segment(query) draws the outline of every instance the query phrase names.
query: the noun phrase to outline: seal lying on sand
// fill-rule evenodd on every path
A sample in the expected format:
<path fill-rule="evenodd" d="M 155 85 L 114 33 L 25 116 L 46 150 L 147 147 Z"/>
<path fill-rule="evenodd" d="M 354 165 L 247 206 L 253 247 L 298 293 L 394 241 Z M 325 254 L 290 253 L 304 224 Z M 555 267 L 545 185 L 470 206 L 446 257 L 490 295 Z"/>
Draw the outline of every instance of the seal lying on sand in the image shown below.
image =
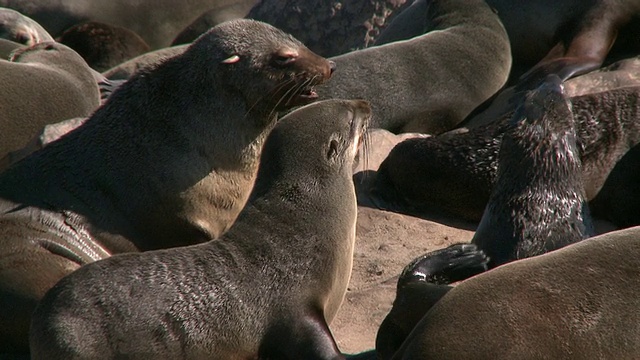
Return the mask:
<path fill-rule="evenodd" d="M 415 324 L 436 300 L 445 293 L 441 288 L 424 284 L 440 285 L 461 280 L 485 270 L 484 265 L 492 268 L 514 260 L 539 255 L 585 239 L 593 234 L 593 227 L 586 203 L 574 121 L 569 103 L 563 96 L 561 80 L 553 74 L 538 89 L 527 94 L 524 102 L 507 125 L 500 148 L 498 172 L 496 183 L 472 242 L 489 261 L 475 253 L 475 248 L 467 248 L 456 245 L 424 255 L 414 261 L 401 276 L 395 306 L 412 310 L 392 310 L 381 326 L 377 342 L 378 351 L 388 355 L 392 354 Z M 420 302 L 413 307 L 413 301 Z"/>
<path fill-rule="evenodd" d="M 307 50 L 299 41 L 267 24 L 249 20 L 237 20 L 222 24 L 201 37 L 183 54 L 168 60 L 153 69 L 139 73 L 114 93 L 84 124 L 62 138 L 15 164 L 0 174 L 0 298 L 0 352 L 12 347 L 26 352 L 28 327 L 31 312 L 41 296 L 63 276 L 84 264 L 122 252 L 147 250 L 193 244 L 215 238 L 228 229 L 246 202 L 254 182 L 263 143 L 277 119 L 277 111 L 316 99 L 312 86 L 330 78 L 333 64 Z"/>
<path fill-rule="evenodd" d="M 141 253 L 117 255 L 85 266 L 61 280 L 42 300 L 34 315 L 30 340 L 33 359 L 108 358 L 129 357 L 164 359 L 237 359 L 241 358 L 336 359 L 342 358 L 328 327 L 345 295 L 351 271 L 355 235 L 356 203 L 352 174 L 353 161 L 370 114 L 370 107 L 363 101 L 330 100 L 298 109 L 281 120 L 266 141 L 259 174 L 250 201 L 230 231 L 217 240 L 193 246 Z"/>
<path fill-rule="evenodd" d="M 600 235 L 544 255 L 510 263 L 462 282 L 440 299 L 419 322 L 392 359 L 436 359 L 441 360 L 534 358 L 539 359 L 634 359 L 640 351 L 640 319 L 636 310 L 640 307 L 640 227 Z"/>
<path fill-rule="evenodd" d="M 496 14 L 481 0 L 433 0 L 426 15 L 424 28 L 421 35 L 410 40 L 359 50 L 332 58 L 340 69 L 333 82 L 318 88 L 319 95 L 323 98 L 360 98 L 370 101 L 375 115 L 371 127 L 382 128 L 394 132 L 418 132 L 436 134 L 449 130 L 461 121 L 477 106 L 491 96 L 505 84 L 511 65 L 510 47 L 507 35 Z"/>
<path fill-rule="evenodd" d="M 0 128 L 0 159 L 10 151 L 21 148 L 29 141 L 47 124 L 54 123 L 71 118 L 88 116 L 100 105 L 100 97 L 98 85 L 88 65 L 76 52 L 64 45 L 51 41 L 38 43 L 28 48 L 20 48 L 14 52 L 11 61 L 0 60 Z"/>

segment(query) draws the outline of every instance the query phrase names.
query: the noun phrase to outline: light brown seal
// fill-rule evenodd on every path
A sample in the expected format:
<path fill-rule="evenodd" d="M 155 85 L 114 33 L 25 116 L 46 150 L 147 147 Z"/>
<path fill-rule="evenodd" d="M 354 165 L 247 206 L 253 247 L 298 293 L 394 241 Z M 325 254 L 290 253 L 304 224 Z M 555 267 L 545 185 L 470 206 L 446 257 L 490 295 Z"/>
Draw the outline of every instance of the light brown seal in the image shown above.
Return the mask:
<path fill-rule="evenodd" d="M 25 352 L 31 312 L 42 295 L 62 277 L 82 265 L 120 252 L 139 251 L 193 244 L 215 238 L 228 229 L 244 205 L 253 185 L 263 143 L 277 119 L 277 111 L 316 99 L 311 86 L 330 78 L 333 64 L 311 52 L 291 36 L 263 23 L 247 20 L 237 20 L 217 26 L 190 46 L 186 52 L 134 77 L 117 90 L 84 124 L 57 141 L 13 165 L 0 174 L 0 302 L 0 351 L 11 348 Z"/>
<path fill-rule="evenodd" d="M 49 41 L 54 41 L 53 37 L 39 24 L 30 18 L 18 12 L 8 8 L 0 7 L 0 38 L 16 42 L 25 45 L 30 46 L 40 42 Z"/>
<path fill-rule="evenodd" d="M 392 359 L 482 360 L 523 359 L 634 359 L 640 351 L 640 319 L 636 310 L 640 305 L 640 227 L 600 235 L 543 255 L 510 263 L 464 281 L 449 291 L 420 321 Z"/>
<path fill-rule="evenodd" d="M 435 0 L 430 3 L 421 35 L 412 39 L 364 49 L 331 58 L 340 69 L 333 82 L 317 89 L 321 98 L 360 98 L 370 101 L 375 115 L 371 126 L 396 132 L 417 132 L 435 134 L 449 130 L 461 121 L 477 106 L 491 96 L 505 84 L 511 65 L 510 46 L 507 35 L 497 15 L 481 0 Z"/>
<path fill-rule="evenodd" d="M 129 357 L 163 359 L 187 358 L 192 359 L 342 359 L 328 327 L 344 297 L 351 272 L 357 216 L 355 190 L 351 177 L 354 158 L 371 112 L 367 103 L 362 101 L 329 100 L 298 109 L 281 120 L 266 141 L 256 185 L 249 202 L 230 231 L 217 240 L 193 246 L 133 254 L 122 254 L 87 265 L 64 278 L 50 290 L 40 303 L 34 314 L 30 339 L 32 359 L 114 358 Z"/>
<path fill-rule="evenodd" d="M 29 141 L 47 124 L 54 123 L 71 118 L 88 116 L 101 104 L 98 85 L 88 65 L 76 52 L 64 45 L 50 41 L 38 43 L 32 46 L 15 51 L 10 61 L 0 60 L 0 100 L 0 159 L 10 151 L 21 148 Z"/>

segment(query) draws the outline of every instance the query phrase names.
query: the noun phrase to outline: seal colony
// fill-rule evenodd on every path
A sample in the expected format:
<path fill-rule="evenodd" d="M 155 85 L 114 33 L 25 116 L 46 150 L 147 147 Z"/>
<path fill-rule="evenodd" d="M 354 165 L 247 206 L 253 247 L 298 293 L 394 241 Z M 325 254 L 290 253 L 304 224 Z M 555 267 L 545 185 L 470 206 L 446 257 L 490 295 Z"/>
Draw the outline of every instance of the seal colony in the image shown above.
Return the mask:
<path fill-rule="evenodd" d="M 361 98 L 371 102 L 375 116 L 371 127 L 382 128 L 394 132 L 417 132 L 437 134 L 451 129 L 462 120 L 477 106 L 486 100 L 502 87 L 507 79 L 511 64 L 509 39 L 497 15 L 481 0 L 433 0 L 430 4 L 420 35 L 413 39 L 355 51 L 332 58 L 340 69 L 333 81 L 317 89 L 321 98 Z"/>
<path fill-rule="evenodd" d="M 419 322 L 392 359 L 436 359 L 441 360 L 537 358 L 542 359 L 634 359 L 640 351 L 640 319 L 636 310 L 640 305 L 637 290 L 640 286 L 640 226 L 597 236 L 543 255 L 510 263 L 462 282 L 442 297 Z"/>
<path fill-rule="evenodd" d="M 266 24 L 249 20 L 235 20 L 215 27 L 192 44 L 186 52 L 138 74 L 119 88 L 84 124 L 62 138 L 8 168 L 0 176 L 0 307 L 4 310 L 0 317 L 0 352 L 27 351 L 27 334 L 31 312 L 42 295 L 62 277 L 82 265 L 120 252 L 141 251 L 194 244 L 218 237 L 227 230 L 245 204 L 254 183 L 263 142 L 277 121 L 277 111 L 316 100 L 313 86 L 327 80 L 333 71 L 333 63 L 312 53 L 291 36 Z"/>
<path fill-rule="evenodd" d="M 328 327 L 344 297 L 351 272 L 357 207 L 352 175 L 352 168 L 359 143 L 371 114 L 368 104 L 362 101 L 329 100 L 301 108 L 282 118 L 265 143 L 259 174 L 250 201 L 231 230 L 219 239 L 193 246 L 139 253 L 121 254 L 84 266 L 63 279 L 44 297 L 34 314 L 30 339 L 32 359 L 115 358 L 130 356 L 163 359 L 189 358 L 194 359 L 269 358 L 342 359 Z"/>

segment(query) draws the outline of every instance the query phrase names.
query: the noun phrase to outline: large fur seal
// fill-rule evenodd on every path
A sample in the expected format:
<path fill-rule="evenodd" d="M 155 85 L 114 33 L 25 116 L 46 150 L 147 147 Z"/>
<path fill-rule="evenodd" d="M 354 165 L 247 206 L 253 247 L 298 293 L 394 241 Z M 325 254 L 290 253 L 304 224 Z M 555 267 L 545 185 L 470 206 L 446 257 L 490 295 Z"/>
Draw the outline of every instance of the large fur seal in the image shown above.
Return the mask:
<path fill-rule="evenodd" d="M 511 62 L 509 40 L 503 27 L 495 13 L 482 0 L 434 0 L 430 4 L 425 20 L 424 34 L 410 40 L 359 50 L 332 58 L 340 69 L 333 81 L 318 89 L 319 96 L 326 98 L 360 98 L 370 101 L 375 115 L 372 126 L 398 132 L 440 133 L 452 128 L 461 121 L 478 105 L 494 94 L 506 82 Z"/>
<path fill-rule="evenodd" d="M 640 351 L 640 319 L 636 310 L 640 307 L 640 227 L 600 235 L 543 255 L 510 263 L 462 282 L 441 298 L 422 318 L 392 359 L 436 359 L 440 360 L 489 359 L 634 359 Z"/>
<path fill-rule="evenodd" d="M 244 205 L 253 185 L 263 143 L 277 119 L 277 112 L 316 99 L 312 86 L 329 78 L 333 69 L 331 62 L 312 53 L 292 37 L 266 24 L 249 20 L 237 20 L 222 24 L 201 37 L 183 54 L 137 75 L 122 86 L 81 126 L 57 141 L 13 165 L 0 174 L 0 305 L 0 352 L 10 348 L 26 351 L 30 313 L 41 296 L 62 277 L 82 265 L 120 252 L 139 251 L 193 244 L 215 238 L 228 229 Z"/>
<path fill-rule="evenodd" d="M 298 109 L 281 120 L 266 142 L 259 173 L 251 199 L 232 229 L 220 239 L 188 247 L 133 254 L 122 254 L 87 265 L 66 277 L 47 293 L 34 313 L 30 338 L 32 359 L 111 358 L 130 357 L 162 359 L 238 359 L 242 358 L 337 359 L 342 358 L 328 327 L 344 297 L 351 272 L 356 224 L 356 201 L 352 175 L 353 160 L 370 114 L 369 105 L 362 101 L 329 100 Z"/>
<path fill-rule="evenodd" d="M 139 35 L 128 29 L 94 21 L 88 21 L 76 25 L 64 31 L 56 40 L 72 48 L 87 61 L 90 67 L 99 72 L 103 72 L 124 62 L 147 52 L 151 49 L 149 46 Z"/>
<path fill-rule="evenodd" d="M 504 25 L 510 39 L 513 62 L 509 83 L 514 84 L 520 76 L 534 67 L 538 67 L 533 73 L 555 73 L 564 79 L 599 68 L 607 57 L 614 60 L 637 54 L 640 50 L 640 2 L 635 0 L 487 0 L 487 4 L 495 10 Z M 424 28 L 424 22 L 431 0 L 417 0 L 413 5 L 398 15 L 378 38 L 375 44 L 382 44 L 418 36 Z"/>
<path fill-rule="evenodd" d="M 399 211 L 416 211 L 437 208 L 476 222 L 480 219 L 496 180 L 498 153 L 504 129 L 504 121 L 499 119 L 494 122 L 459 134 L 448 134 L 438 137 L 409 139 L 397 145 L 381 165 L 372 191 L 383 200 L 378 205 Z M 586 197 L 589 201 L 596 196 L 618 160 L 632 147 L 640 142 L 640 128 L 637 120 L 640 115 L 640 87 L 634 85 L 570 98 L 573 110 L 582 166 Z"/>
<path fill-rule="evenodd" d="M 39 24 L 30 18 L 12 9 L 0 7 L 0 38 L 16 42 L 25 45 L 30 46 L 40 42 L 49 41 L 54 41 L 53 37 Z"/>
<path fill-rule="evenodd" d="M 498 172 L 495 186 L 472 241 L 477 248 L 466 248 L 462 245 L 455 245 L 422 256 L 409 265 L 399 279 L 396 306 L 401 309 L 394 309 L 382 325 L 377 340 L 378 352 L 389 355 L 394 352 L 418 320 L 447 290 L 442 286 L 486 270 L 483 265 L 492 268 L 515 260 L 539 255 L 585 239 L 593 234 L 593 227 L 586 202 L 574 120 L 568 101 L 563 97 L 561 80 L 553 74 L 537 89 L 526 94 L 524 102 L 507 125 L 500 148 Z M 426 282 L 437 286 L 423 285 Z M 488 256 L 488 261 L 480 255 Z M 414 306 L 413 302 L 421 303 Z"/>
<path fill-rule="evenodd" d="M 76 117 L 88 116 L 100 105 L 100 97 L 98 85 L 88 65 L 76 52 L 64 45 L 50 41 L 38 43 L 30 47 L 15 51 L 10 61 L 0 59 L 0 133 L 0 159 L 10 151 L 20 148 L 33 138 L 44 125 Z"/>

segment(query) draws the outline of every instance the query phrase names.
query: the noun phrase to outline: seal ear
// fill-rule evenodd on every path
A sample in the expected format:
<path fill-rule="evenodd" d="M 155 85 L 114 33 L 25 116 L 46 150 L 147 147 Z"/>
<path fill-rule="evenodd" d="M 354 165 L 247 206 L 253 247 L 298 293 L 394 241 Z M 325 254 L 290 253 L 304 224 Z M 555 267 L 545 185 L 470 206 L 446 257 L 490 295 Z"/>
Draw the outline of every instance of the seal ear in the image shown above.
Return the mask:
<path fill-rule="evenodd" d="M 336 139 L 332 139 L 329 144 L 329 148 L 327 154 L 327 158 L 330 159 L 334 157 L 335 157 L 338 152 L 338 147 L 339 145 L 337 140 Z"/>
<path fill-rule="evenodd" d="M 228 58 L 222 61 L 221 63 L 226 64 L 232 64 L 238 62 L 240 59 L 241 58 L 237 55 L 233 55 Z"/>

